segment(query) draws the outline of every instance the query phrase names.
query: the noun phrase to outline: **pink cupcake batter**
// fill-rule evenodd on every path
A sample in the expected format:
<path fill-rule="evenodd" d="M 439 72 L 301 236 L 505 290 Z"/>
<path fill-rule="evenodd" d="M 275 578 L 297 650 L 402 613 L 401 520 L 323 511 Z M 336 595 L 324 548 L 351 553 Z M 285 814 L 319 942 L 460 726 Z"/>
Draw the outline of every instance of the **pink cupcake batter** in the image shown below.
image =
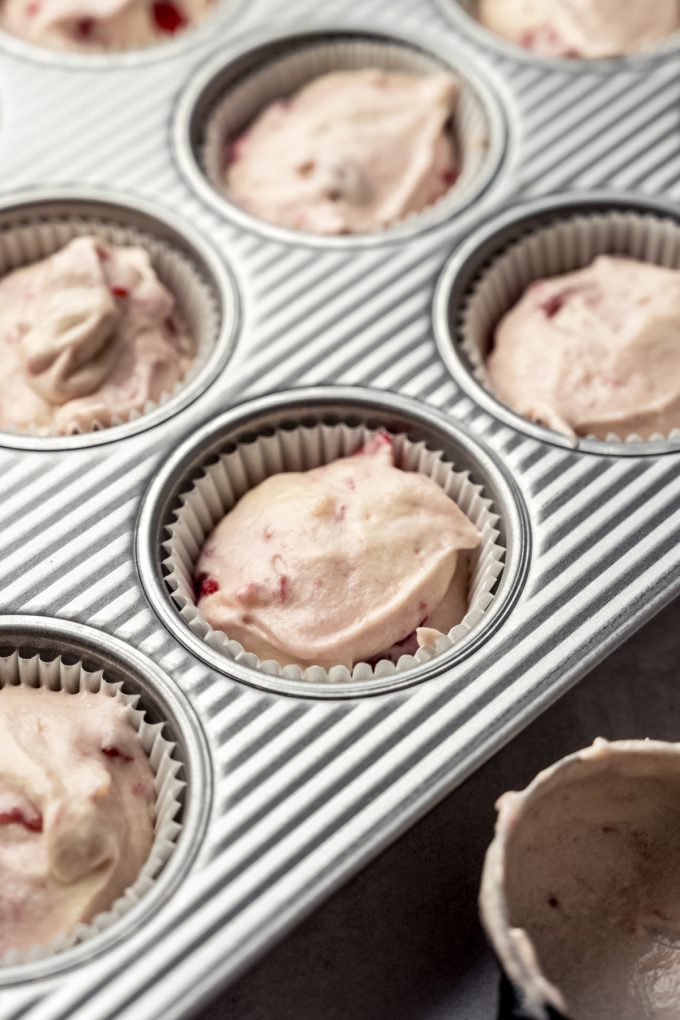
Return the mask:
<path fill-rule="evenodd" d="M 650 3 L 616 0 L 478 0 L 478 20 L 493 32 L 541 55 L 552 57 L 603 58 L 629 54 L 650 49 L 680 29 L 680 6 L 676 0 L 654 0 Z"/>
<path fill-rule="evenodd" d="M 0 25 L 9 32 L 36 44 L 56 49 L 66 49 L 86 51 L 113 50 L 141 47 L 169 38 L 201 20 L 213 6 L 213 0 L 3 0 L 0 4 Z"/>
<path fill-rule="evenodd" d="M 224 183 L 227 194 L 236 203 L 262 219 L 282 226 L 323 234 L 345 234 L 379 230 L 424 209 L 439 199 L 455 182 L 461 167 L 450 125 L 459 96 L 459 83 L 446 73 L 420 76 L 372 69 L 329 73 L 308 84 L 291 97 L 268 106 L 228 149 Z"/>
<path fill-rule="evenodd" d="M 150 852 L 154 831 L 154 775 L 124 706 L 103 695 L 6 686 L 0 689 L 0 953 L 45 944 L 107 909 L 134 883 Z"/>
<path fill-rule="evenodd" d="M 4 364 L 0 385 L 0 428 L 32 429 L 63 434 L 109 426 L 117 419 L 124 419 L 172 391 L 188 370 L 196 347 L 175 309 L 175 300 L 156 276 L 147 252 L 141 248 L 116 246 L 94 237 L 78 237 L 47 259 L 12 272 L 0 280 L 0 353 Z"/>
<path fill-rule="evenodd" d="M 571 436 L 622 437 L 635 433 L 646 439 L 655 434 L 666 435 L 680 426 L 680 272 L 620 257 L 601 256 L 585 269 L 534 283 L 498 325 L 487 367 L 489 382 L 499 398 L 522 415 Z"/>
<path fill-rule="evenodd" d="M 391 438 L 380 432 L 357 454 L 308 471 L 275 474 L 244 495 L 208 537 L 197 564 L 198 608 L 213 628 L 221 630 L 259 658 L 304 667 L 316 664 L 327 668 L 401 654 L 433 639 L 432 628 L 445 631 L 459 623 L 467 609 L 468 564 L 459 565 L 459 552 L 477 547 L 482 538 L 472 523 L 435 482 L 422 474 L 395 468 Z"/>

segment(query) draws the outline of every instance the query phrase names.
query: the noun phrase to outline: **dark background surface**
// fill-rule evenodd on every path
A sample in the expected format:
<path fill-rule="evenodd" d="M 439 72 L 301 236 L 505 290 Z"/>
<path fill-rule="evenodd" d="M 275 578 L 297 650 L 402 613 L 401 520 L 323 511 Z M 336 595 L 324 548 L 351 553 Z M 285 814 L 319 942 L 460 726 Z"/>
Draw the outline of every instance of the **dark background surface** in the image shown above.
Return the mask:
<path fill-rule="evenodd" d="M 204 1020 L 496 1020 L 499 974 L 479 924 L 476 901 L 484 853 L 493 833 L 495 800 L 504 790 L 524 787 L 541 768 L 602 736 L 612 739 L 649 737 L 680 741 L 680 600 L 668 607 L 345 887 L 335 895 L 199 1016 Z"/>

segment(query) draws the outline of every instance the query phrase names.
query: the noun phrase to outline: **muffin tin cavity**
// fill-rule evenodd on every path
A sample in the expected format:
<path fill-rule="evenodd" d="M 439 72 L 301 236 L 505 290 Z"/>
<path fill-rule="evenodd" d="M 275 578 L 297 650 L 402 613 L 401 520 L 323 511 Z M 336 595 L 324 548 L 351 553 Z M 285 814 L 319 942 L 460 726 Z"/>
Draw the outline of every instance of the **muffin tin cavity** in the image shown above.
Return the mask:
<path fill-rule="evenodd" d="M 184 223 L 151 206 L 113 195 L 107 197 L 97 193 L 41 192 L 15 199 L 7 198 L 0 204 L 0 276 L 49 256 L 80 234 L 95 234 L 114 244 L 143 246 L 150 254 L 153 266 L 160 280 L 174 295 L 177 309 L 195 340 L 197 353 L 184 378 L 156 404 L 148 402 L 143 412 L 135 411 L 112 426 L 73 435 L 42 434 L 17 429 L 0 432 L 0 444 L 31 449 L 61 449 L 95 445 L 126 437 L 159 423 L 186 406 L 204 390 L 226 364 L 234 342 L 239 313 L 237 289 L 230 272 L 216 253 Z"/>
<path fill-rule="evenodd" d="M 680 215 L 671 204 L 616 195 L 596 194 L 588 196 L 569 196 L 527 203 L 498 217 L 471 237 L 452 255 L 438 282 L 434 304 L 435 334 L 440 354 L 457 382 L 481 405 L 508 424 L 533 437 L 567 448 L 574 445 L 569 438 L 528 420 L 501 403 L 488 387 L 484 364 L 491 347 L 496 326 L 505 313 L 511 309 L 533 281 L 585 267 L 601 254 L 625 256 L 669 268 L 680 268 Z M 644 441 L 638 436 L 610 436 L 605 440 L 578 438 L 577 448 L 582 452 L 626 455 L 657 454 L 680 450 L 680 430 L 674 429 L 668 437 L 656 436 Z"/>
<path fill-rule="evenodd" d="M 464 432 L 447 424 L 439 415 L 405 399 L 397 400 L 370 390 L 319 388 L 312 391 L 300 390 L 254 401 L 214 421 L 181 448 L 149 490 L 143 506 L 138 532 L 140 573 L 150 599 L 166 626 L 193 652 L 213 668 L 260 687 L 298 696 L 347 697 L 389 691 L 435 675 L 471 653 L 500 622 L 516 596 L 529 545 L 523 509 L 500 467 Z M 402 657 L 397 666 L 382 660 L 375 668 L 358 663 L 351 674 L 344 666 L 326 671 L 317 666 L 304 670 L 261 662 L 235 642 L 212 630 L 196 608 L 192 587 L 195 562 L 208 533 L 241 495 L 272 473 L 327 463 L 357 450 L 368 430 L 385 429 L 394 437 L 397 460 L 410 470 L 422 470 L 460 500 L 460 505 L 483 534 L 482 545 L 473 553 L 469 612 L 462 623 L 438 643 L 434 653 Z"/>
<path fill-rule="evenodd" d="M 213 39 L 216 31 L 227 32 L 241 14 L 245 5 L 244 0 L 213 0 L 213 9 L 194 24 L 180 28 L 182 14 L 177 14 L 173 0 L 163 0 L 158 4 L 157 23 L 162 27 L 153 41 L 145 45 L 128 45 L 117 49 L 85 50 L 58 48 L 28 40 L 0 26 L 0 50 L 22 59 L 45 65 L 55 65 L 63 69 L 103 71 L 123 68 L 132 70 L 157 61 L 181 56 L 194 47 Z M 155 5 L 149 0 L 150 7 Z"/>
<path fill-rule="evenodd" d="M 651 64 L 665 60 L 677 59 L 677 52 L 680 47 L 680 31 L 662 42 L 652 49 L 616 57 L 597 59 L 554 57 L 542 56 L 499 35 L 486 28 L 478 19 L 478 0 L 436 0 L 445 17 L 455 26 L 478 42 L 504 56 L 529 62 L 547 70 L 585 74 L 612 74 L 622 71 L 644 71 Z"/>
<path fill-rule="evenodd" d="M 30 616 L 1 616 L 0 621 L 0 686 L 22 685 L 72 693 L 85 689 L 133 707 L 131 722 L 150 761 L 155 778 L 156 806 L 155 836 L 149 857 L 137 880 L 109 910 L 50 943 L 21 953 L 10 949 L 0 961 L 0 986 L 47 976 L 105 950 L 130 933 L 168 899 L 187 870 L 200 842 L 210 801 L 211 784 L 208 761 L 201 729 L 189 704 L 160 669 L 135 650 L 108 635 L 83 625 Z"/>
<path fill-rule="evenodd" d="M 243 227 L 254 229 L 279 240 L 334 247 L 362 246 L 402 239 L 456 216 L 483 194 L 499 172 L 506 146 L 506 121 L 492 82 L 479 64 L 471 65 L 457 52 L 453 57 L 441 54 L 427 44 L 382 33 L 330 29 L 326 31 L 287 34 L 255 43 L 251 48 L 226 62 L 222 54 L 193 79 L 181 98 L 175 119 L 174 138 L 177 160 L 191 187 L 219 213 L 227 215 Z M 452 128 L 463 161 L 460 176 L 446 194 L 426 210 L 410 216 L 398 224 L 375 232 L 341 236 L 324 236 L 268 224 L 235 205 L 222 190 L 225 148 L 272 102 L 286 98 L 314 79 L 333 71 L 369 68 L 417 74 L 447 71 L 455 75 L 463 85 Z"/>

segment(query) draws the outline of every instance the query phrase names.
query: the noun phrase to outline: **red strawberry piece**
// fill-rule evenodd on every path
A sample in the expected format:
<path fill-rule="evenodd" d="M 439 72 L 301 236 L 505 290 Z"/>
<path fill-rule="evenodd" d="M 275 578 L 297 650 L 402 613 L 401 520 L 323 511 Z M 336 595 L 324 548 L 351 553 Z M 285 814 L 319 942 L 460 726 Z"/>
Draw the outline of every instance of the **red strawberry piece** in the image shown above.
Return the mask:
<path fill-rule="evenodd" d="M 177 328 L 175 323 L 171 316 L 168 316 L 164 321 L 165 328 L 170 335 L 175 336 L 177 335 Z"/>
<path fill-rule="evenodd" d="M 541 303 L 540 308 L 548 318 L 553 318 L 561 310 L 564 305 L 569 292 L 565 291 L 554 294 Z"/>
<path fill-rule="evenodd" d="M 76 34 L 81 38 L 86 39 L 91 35 L 94 27 L 94 18 L 81 18 L 75 24 Z"/>
<path fill-rule="evenodd" d="M 102 747 L 102 751 L 104 755 L 112 759 L 119 758 L 124 761 L 129 762 L 133 761 L 133 757 L 126 754 L 118 748 L 114 746 L 109 746 L 107 747 Z"/>
<path fill-rule="evenodd" d="M 453 169 L 448 169 L 442 172 L 441 177 L 442 182 L 447 188 L 453 186 L 457 181 L 459 177 L 459 170 L 451 168 Z"/>
<path fill-rule="evenodd" d="M 31 0 L 27 4 L 25 8 L 25 12 L 27 16 L 32 17 L 36 16 L 40 11 L 41 7 L 41 3 L 36 0 Z"/>
<path fill-rule="evenodd" d="M 200 586 L 198 595 L 199 599 L 216 593 L 219 589 L 219 586 L 216 580 L 211 578 L 206 577 L 200 581 Z"/>
<path fill-rule="evenodd" d="M 33 814 L 27 814 L 18 807 L 14 807 L 7 810 L 0 811 L 0 825 L 4 825 L 17 824 L 21 825 L 29 831 L 36 832 L 41 832 L 43 828 L 43 824 L 42 815 L 37 811 Z"/>
<path fill-rule="evenodd" d="M 123 298 L 128 298 L 129 292 L 127 288 L 120 286 L 111 286 L 110 289 L 112 295 L 116 297 Z"/>
<path fill-rule="evenodd" d="M 285 574 L 279 577 L 278 593 L 279 601 L 283 604 L 287 600 L 289 589 L 289 579 Z"/>
<path fill-rule="evenodd" d="M 187 26 L 188 22 L 186 17 L 180 6 L 168 0 L 157 0 L 153 4 L 152 9 L 153 19 L 158 30 L 168 34 L 174 34 Z"/>

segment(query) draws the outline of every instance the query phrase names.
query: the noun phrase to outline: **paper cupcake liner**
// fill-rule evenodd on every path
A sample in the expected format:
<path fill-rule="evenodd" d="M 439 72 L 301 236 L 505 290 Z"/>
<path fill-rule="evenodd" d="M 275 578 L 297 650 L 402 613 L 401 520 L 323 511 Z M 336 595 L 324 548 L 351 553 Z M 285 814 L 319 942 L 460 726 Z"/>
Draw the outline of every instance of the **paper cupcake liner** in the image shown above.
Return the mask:
<path fill-rule="evenodd" d="M 231 202 L 224 183 L 225 149 L 255 118 L 269 104 L 294 93 L 311 81 L 327 73 L 371 68 L 422 75 L 445 71 L 454 75 L 462 86 L 453 119 L 452 130 L 461 167 L 459 177 L 446 194 L 422 211 L 413 213 L 375 233 L 387 231 L 396 226 L 415 225 L 424 227 L 463 206 L 478 192 L 481 179 L 485 176 L 492 129 L 485 104 L 473 84 L 453 61 L 448 64 L 407 45 L 394 42 L 357 38 L 337 40 L 311 41 L 301 46 L 297 43 L 284 55 L 267 59 L 226 91 L 207 114 L 199 158 L 203 171 L 214 188 Z"/>
<path fill-rule="evenodd" d="M 526 850 L 516 842 L 529 817 L 533 817 L 533 827 L 542 831 L 545 821 L 540 806 L 549 803 L 563 803 L 558 799 L 560 789 L 568 788 L 570 804 L 578 797 L 578 785 L 587 775 L 596 776 L 605 770 L 607 759 L 621 762 L 618 775 L 631 783 L 658 775 L 659 765 L 666 765 L 666 775 L 680 785 L 680 744 L 651 740 L 630 740 L 610 742 L 598 737 L 590 747 L 569 755 L 540 772 L 523 791 L 503 793 L 496 806 L 498 813 L 494 838 L 487 852 L 483 867 L 479 903 L 484 927 L 515 995 L 508 994 L 508 1009 L 515 1004 L 517 1010 L 501 1011 L 499 1020 L 514 1016 L 535 1020 L 559 1020 L 569 1015 L 569 1007 L 561 990 L 547 977 L 541 964 L 540 925 L 534 925 L 534 936 L 518 924 L 513 909 L 513 893 L 522 895 L 534 887 L 533 878 L 539 873 L 537 860 L 525 872 L 526 882 L 522 883 L 512 862 L 518 859 L 527 862 Z M 620 791 L 609 800 L 604 796 L 596 817 L 590 809 L 587 817 L 594 831 L 604 824 L 615 824 L 610 811 L 624 804 L 646 806 L 646 797 L 634 794 L 626 798 Z M 555 882 L 568 883 L 571 872 L 561 859 L 562 849 L 570 844 L 559 840 L 560 863 L 555 872 Z M 583 860 L 588 860 L 597 854 L 584 852 Z M 584 888 L 577 877 L 573 883 Z M 553 891 L 556 896 L 562 892 L 559 887 Z M 642 848 L 640 858 L 646 857 Z M 570 916 L 575 916 L 572 906 Z"/>
<path fill-rule="evenodd" d="M 454 327 L 473 374 L 489 393 L 495 394 L 484 365 L 492 347 L 495 330 L 501 319 L 520 299 L 526 290 L 534 281 L 567 273 L 587 266 L 599 255 L 621 255 L 669 268 L 680 269 L 680 224 L 654 215 L 632 212 L 569 215 L 561 219 L 556 212 L 555 221 L 543 226 L 524 228 L 525 232 L 493 257 L 471 284 L 463 305 L 459 321 Z M 605 442 L 648 442 L 680 438 L 680 427 L 665 435 L 658 433 L 645 438 L 636 433 L 621 435 L 611 431 L 605 438 Z M 598 437 L 590 436 L 575 438 L 575 445 L 582 438 L 593 439 Z"/>
<path fill-rule="evenodd" d="M 220 316 L 217 296 L 212 286 L 189 257 L 148 231 L 106 219 L 79 215 L 69 216 L 37 216 L 16 226 L 3 227 L 0 231 L 0 277 L 51 255 L 77 236 L 94 234 L 115 245 L 139 245 L 149 252 L 154 270 L 175 299 L 175 307 L 196 344 L 196 353 L 187 373 L 171 390 L 163 394 L 159 401 L 147 401 L 142 408 L 132 410 L 127 416 L 114 416 L 109 424 L 95 423 L 92 429 L 62 433 L 53 428 L 4 428 L 5 432 L 34 436 L 63 436 L 102 430 L 136 420 L 172 400 L 204 367 L 218 339 L 220 328 Z"/>
<path fill-rule="evenodd" d="M 503 569 L 504 548 L 498 544 L 497 515 L 481 486 L 472 482 L 468 472 L 457 472 L 438 452 L 428 449 L 423 442 L 413 443 L 403 433 L 393 436 L 397 463 L 405 470 L 418 471 L 433 479 L 458 505 L 482 533 L 482 543 L 470 555 L 471 572 L 467 612 L 463 620 L 433 645 L 418 650 L 415 655 L 403 655 L 396 664 L 384 658 L 373 667 L 367 663 L 357 663 L 351 671 L 341 664 L 327 670 L 317 664 L 302 670 L 296 665 L 282 666 L 271 660 L 264 662 L 223 633 L 212 628 L 196 607 L 194 592 L 195 563 L 211 530 L 245 493 L 274 473 L 307 470 L 351 454 L 377 432 L 364 426 L 337 425 L 300 426 L 291 430 L 282 429 L 240 445 L 203 467 L 202 474 L 180 498 L 174 522 L 167 527 L 169 538 L 162 545 L 167 555 L 162 562 L 171 598 L 191 630 L 230 659 L 273 676 L 319 683 L 340 683 L 386 677 L 424 663 L 459 643 L 479 622 L 494 598 L 493 589 Z"/>
<path fill-rule="evenodd" d="M 105 679 L 104 670 L 88 671 L 81 661 L 66 663 L 61 656 L 46 662 L 38 653 L 30 658 L 22 658 L 18 651 L 0 657 L 0 686 L 22 686 L 75 693 L 83 690 L 109 697 L 127 707 L 128 716 L 152 768 L 156 795 L 154 839 L 149 856 L 136 881 L 108 910 L 97 915 L 88 924 L 81 924 L 44 945 L 37 945 L 27 950 L 10 949 L 0 957 L 0 967 L 21 964 L 43 959 L 91 938 L 121 918 L 146 895 L 171 855 L 182 827 L 178 819 L 181 809 L 181 795 L 186 783 L 176 777 L 183 766 L 176 756 L 176 745 L 161 735 L 165 724 L 148 722 L 144 711 L 136 708 L 140 696 L 127 693 L 122 682 L 112 683 Z"/>

